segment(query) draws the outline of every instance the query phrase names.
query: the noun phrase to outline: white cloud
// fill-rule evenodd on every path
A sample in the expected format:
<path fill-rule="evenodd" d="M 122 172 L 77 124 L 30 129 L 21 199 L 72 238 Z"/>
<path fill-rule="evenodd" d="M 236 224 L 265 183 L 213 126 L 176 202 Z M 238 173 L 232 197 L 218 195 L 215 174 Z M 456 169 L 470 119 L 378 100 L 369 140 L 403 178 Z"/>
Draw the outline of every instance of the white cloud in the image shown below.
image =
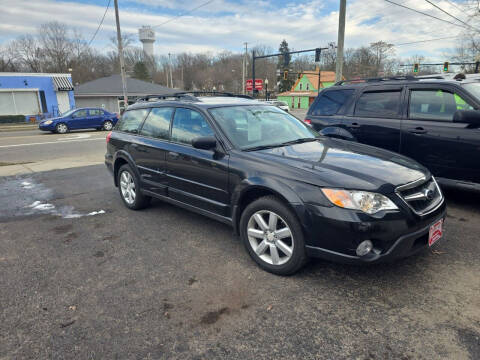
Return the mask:
<path fill-rule="evenodd" d="M 193 52 L 210 51 L 217 52 L 222 50 L 241 51 L 243 42 L 248 41 L 251 45 L 264 44 L 276 49 L 282 39 L 286 38 L 292 48 L 298 49 L 324 46 L 337 39 L 338 1 L 323 1 L 317 0 L 293 1 L 282 6 L 274 0 L 255 1 L 216 0 L 197 11 L 176 19 L 161 27 L 156 28 L 155 52 L 164 54 L 185 51 Z M 346 47 L 357 47 L 381 40 L 393 43 L 398 43 L 456 35 L 460 33 L 461 29 L 390 4 L 381 0 L 370 1 L 350 0 L 347 9 Z M 62 21 L 79 29 L 87 40 L 92 36 L 104 11 L 104 5 L 96 5 L 48 0 L 2 0 L 2 10 L 0 14 L 0 44 L 25 33 L 34 33 L 39 25 L 50 20 Z M 156 25 L 206 2 L 206 0 L 176 1 L 158 0 L 137 0 L 127 8 L 120 7 L 120 18 L 123 31 L 135 34 L 141 25 Z M 422 53 L 441 60 L 446 48 L 454 48 L 458 39 L 448 39 L 443 41 L 396 47 L 396 55 L 404 56 L 414 53 Z M 115 34 L 115 27 L 113 9 L 109 9 L 104 25 L 93 44 L 101 49 L 108 43 L 108 38 Z M 449 18 L 425 2 L 409 0 L 406 5 L 442 18 Z M 435 1 L 440 7 L 464 19 L 466 14 L 461 14 L 448 1 Z M 157 13 L 163 9 L 169 9 L 169 15 Z M 372 19 L 378 19 L 374 24 L 368 24 Z M 152 8 L 150 12 L 145 10 L 146 5 Z"/>

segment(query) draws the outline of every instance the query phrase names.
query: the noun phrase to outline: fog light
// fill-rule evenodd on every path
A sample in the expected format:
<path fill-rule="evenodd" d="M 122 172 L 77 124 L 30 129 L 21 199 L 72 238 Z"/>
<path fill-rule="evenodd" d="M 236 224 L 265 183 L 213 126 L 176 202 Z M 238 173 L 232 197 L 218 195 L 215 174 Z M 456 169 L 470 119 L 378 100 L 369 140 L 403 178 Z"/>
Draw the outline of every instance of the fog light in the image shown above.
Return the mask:
<path fill-rule="evenodd" d="M 359 244 L 356 250 L 356 254 L 361 257 L 366 255 L 373 249 L 373 245 L 371 241 L 369 240 L 365 240 Z"/>

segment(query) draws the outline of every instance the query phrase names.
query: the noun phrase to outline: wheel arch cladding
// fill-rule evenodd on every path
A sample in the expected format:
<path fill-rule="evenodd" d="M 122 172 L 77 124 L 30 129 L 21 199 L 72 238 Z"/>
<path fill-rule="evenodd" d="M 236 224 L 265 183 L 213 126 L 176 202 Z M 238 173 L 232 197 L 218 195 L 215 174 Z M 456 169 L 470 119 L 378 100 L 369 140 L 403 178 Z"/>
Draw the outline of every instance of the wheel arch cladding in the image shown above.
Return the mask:
<path fill-rule="evenodd" d="M 339 127 L 333 126 L 322 128 L 319 132 L 321 135 L 330 137 L 343 139 L 357 142 L 357 140 L 354 135 L 353 135 L 347 130 Z"/>
<path fill-rule="evenodd" d="M 122 153 L 116 155 L 114 162 L 114 180 L 115 186 L 118 186 L 118 172 L 121 166 L 128 164 L 132 169 L 132 170 L 138 178 L 137 168 L 134 165 L 134 163 L 127 153 L 121 152 Z"/>
<path fill-rule="evenodd" d="M 275 196 L 285 204 L 300 220 L 302 215 L 299 211 L 300 206 L 295 206 L 295 204 L 302 204 L 301 200 L 290 187 L 278 181 L 272 180 L 266 180 L 258 178 L 254 178 L 252 179 L 246 179 L 239 184 L 234 191 L 232 199 L 233 210 L 232 217 L 232 222 L 235 234 L 239 234 L 239 224 L 241 216 L 244 210 L 249 204 L 258 199 L 265 196 Z"/>

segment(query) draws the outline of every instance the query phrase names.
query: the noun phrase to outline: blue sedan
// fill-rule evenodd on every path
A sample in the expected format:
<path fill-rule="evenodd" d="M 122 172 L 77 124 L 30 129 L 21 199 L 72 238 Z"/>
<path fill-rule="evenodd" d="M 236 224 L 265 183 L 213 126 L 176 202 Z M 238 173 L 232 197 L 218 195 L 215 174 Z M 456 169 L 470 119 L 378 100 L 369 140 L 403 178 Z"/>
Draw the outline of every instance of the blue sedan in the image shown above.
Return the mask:
<path fill-rule="evenodd" d="M 43 131 L 48 131 L 60 133 L 66 133 L 70 130 L 85 129 L 96 128 L 94 129 L 110 131 L 119 119 L 117 114 L 108 112 L 100 108 L 81 108 L 71 110 L 63 114 L 59 117 L 49 119 L 42 121 L 39 125 L 39 129 Z"/>

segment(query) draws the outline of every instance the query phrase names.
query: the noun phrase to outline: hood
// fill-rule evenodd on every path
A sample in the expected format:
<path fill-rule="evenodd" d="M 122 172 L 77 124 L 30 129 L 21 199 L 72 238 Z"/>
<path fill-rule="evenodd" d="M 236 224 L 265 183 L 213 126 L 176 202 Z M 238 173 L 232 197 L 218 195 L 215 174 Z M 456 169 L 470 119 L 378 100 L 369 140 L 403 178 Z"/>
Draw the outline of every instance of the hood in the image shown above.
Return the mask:
<path fill-rule="evenodd" d="M 56 117 L 52 118 L 48 118 L 44 120 L 42 120 L 42 123 L 46 121 L 54 121 L 59 120 L 64 118 L 61 117 Z"/>
<path fill-rule="evenodd" d="M 316 141 L 257 151 L 256 154 L 265 159 L 277 162 L 281 162 L 288 166 L 303 170 L 306 178 L 300 180 L 320 186 L 327 186 L 350 189 L 367 190 L 373 191 L 381 188 L 385 192 L 391 192 L 397 186 L 411 182 L 425 176 L 429 177 L 429 171 L 413 160 L 398 154 L 385 150 L 352 142 L 328 138 L 323 138 Z"/>

